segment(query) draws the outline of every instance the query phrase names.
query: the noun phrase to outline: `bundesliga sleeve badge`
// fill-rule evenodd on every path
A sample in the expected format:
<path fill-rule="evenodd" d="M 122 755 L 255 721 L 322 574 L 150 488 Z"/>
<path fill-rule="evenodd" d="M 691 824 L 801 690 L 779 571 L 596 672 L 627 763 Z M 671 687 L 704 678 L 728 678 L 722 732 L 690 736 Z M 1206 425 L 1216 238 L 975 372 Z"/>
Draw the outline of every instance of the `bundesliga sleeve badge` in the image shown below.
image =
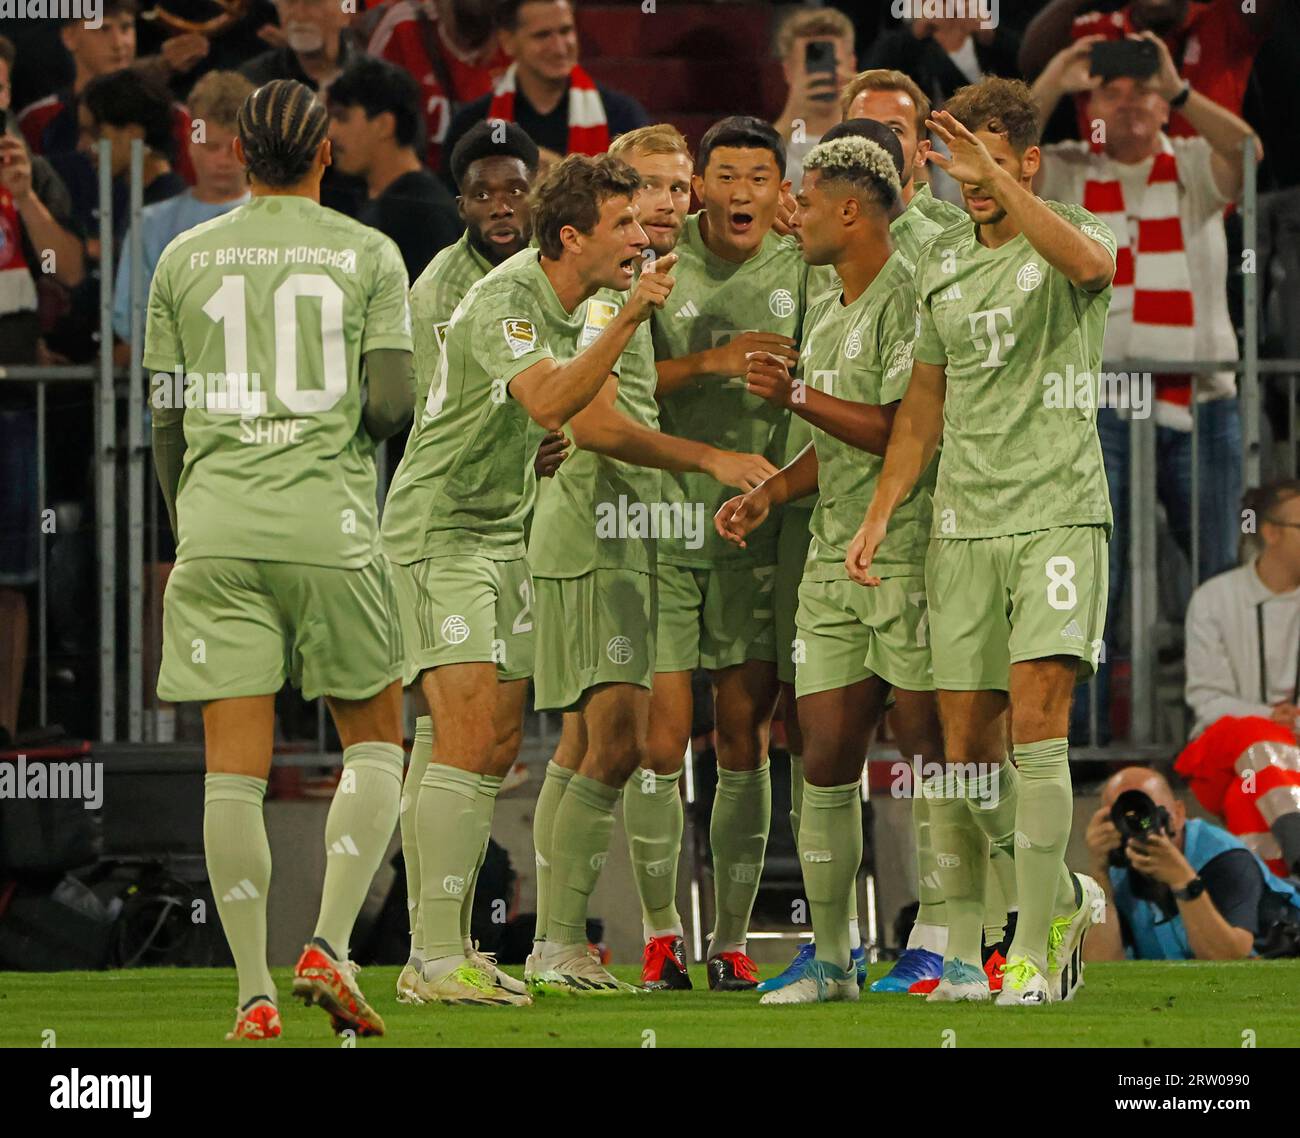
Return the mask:
<path fill-rule="evenodd" d="M 535 325 L 531 321 L 520 318 L 511 318 L 503 321 L 503 328 L 506 341 L 516 360 L 532 350 L 537 346 L 537 334 Z"/>

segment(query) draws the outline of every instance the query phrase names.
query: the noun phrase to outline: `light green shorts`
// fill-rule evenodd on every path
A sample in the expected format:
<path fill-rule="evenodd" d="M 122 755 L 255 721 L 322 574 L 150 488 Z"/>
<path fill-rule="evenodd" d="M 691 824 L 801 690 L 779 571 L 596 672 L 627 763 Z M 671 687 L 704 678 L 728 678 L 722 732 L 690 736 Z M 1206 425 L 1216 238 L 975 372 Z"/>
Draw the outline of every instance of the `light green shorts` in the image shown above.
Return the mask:
<path fill-rule="evenodd" d="M 931 540 L 927 557 L 926 576 L 936 688 L 951 690 L 1009 690 L 1010 664 L 1056 656 L 1077 657 L 1080 682 L 1094 674 L 1105 622 L 1108 581 L 1107 539 L 1101 525 L 1054 528 L 995 538 Z"/>
<path fill-rule="evenodd" d="M 776 565 L 729 564 L 705 569 L 686 568 L 660 562 L 658 568 L 658 606 L 655 672 L 688 671 L 700 667 L 714 671 L 752 660 L 776 661 L 772 597 Z"/>
<path fill-rule="evenodd" d="M 810 542 L 811 509 L 797 506 L 786 506 L 782 513 L 778 538 L 777 565 L 773 595 L 776 653 L 779 679 L 782 683 L 793 684 L 795 680 L 794 642 L 796 634 L 796 613 L 799 606 L 799 592 Z"/>
<path fill-rule="evenodd" d="M 572 709 L 590 687 L 606 683 L 630 683 L 649 689 L 653 679 L 655 628 L 655 578 L 652 574 L 612 568 L 595 570 L 579 577 L 562 579 L 536 578 L 538 624 L 534 706 L 539 710 Z"/>
<path fill-rule="evenodd" d="M 393 565 L 393 576 L 405 647 L 403 681 L 409 685 L 425 670 L 449 664 L 495 662 L 500 681 L 528 678 L 533 670 L 533 584 L 526 559 L 499 561 L 474 554 L 432 558 L 406 565 Z"/>
<path fill-rule="evenodd" d="M 200 558 L 178 561 L 168 579 L 163 602 L 163 653 L 158 685 L 159 698 L 173 702 L 206 701 L 277 693 L 288 679 L 308 700 L 323 695 L 350 700 L 367 699 L 401 677 L 402 641 L 388 562 L 380 555 L 361 570 L 292 563 L 225 558 Z"/>
<path fill-rule="evenodd" d="M 927 608 L 923 577 L 884 578 L 880 586 L 868 588 L 846 579 L 820 581 L 805 578 L 800 587 L 795 646 L 797 697 L 848 686 L 874 675 L 904 690 L 931 691 L 934 687 L 927 633 Z"/>

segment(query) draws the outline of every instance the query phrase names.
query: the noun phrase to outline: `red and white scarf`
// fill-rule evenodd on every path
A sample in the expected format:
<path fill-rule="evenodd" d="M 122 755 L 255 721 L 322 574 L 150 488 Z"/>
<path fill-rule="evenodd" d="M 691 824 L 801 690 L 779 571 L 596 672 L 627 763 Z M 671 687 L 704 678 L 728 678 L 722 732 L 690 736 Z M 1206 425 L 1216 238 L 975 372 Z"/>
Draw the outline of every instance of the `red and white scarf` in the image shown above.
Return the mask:
<path fill-rule="evenodd" d="M 8 315 L 15 312 L 36 310 L 38 306 L 36 289 L 22 244 L 23 228 L 15 203 L 7 190 L 0 189 L 0 315 Z"/>
<path fill-rule="evenodd" d="M 604 106 L 594 80 L 578 65 L 569 73 L 567 154 L 599 155 L 608 149 L 610 138 Z M 514 107 L 515 103 L 517 64 L 511 64 L 496 85 L 487 116 L 489 120 L 515 121 Z"/>
<path fill-rule="evenodd" d="M 1136 248 L 1128 243 L 1130 209 L 1126 205 L 1122 186 L 1109 159 L 1097 144 L 1093 144 L 1096 174 L 1085 182 L 1083 206 L 1111 228 L 1118 241 L 1111 313 L 1132 312 L 1129 344 L 1111 345 L 1123 358 L 1141 357 L 1173 361 L 1191 360 L 1195 357 L 1194 308 L 1190 271 L 1180 214 L 1178 169 L 1174 151 L 1167 137 L 1160 134 L 1161 149 L 1154 158 L 1147 184 L 1137 208 L 1138 230 Z M 1191 401 L 1192 385 L 1190 374 L 1163 373 L 1156 376 L 1156 417 L 1159 424 L 1187 431 L 1192 429 Z"/>

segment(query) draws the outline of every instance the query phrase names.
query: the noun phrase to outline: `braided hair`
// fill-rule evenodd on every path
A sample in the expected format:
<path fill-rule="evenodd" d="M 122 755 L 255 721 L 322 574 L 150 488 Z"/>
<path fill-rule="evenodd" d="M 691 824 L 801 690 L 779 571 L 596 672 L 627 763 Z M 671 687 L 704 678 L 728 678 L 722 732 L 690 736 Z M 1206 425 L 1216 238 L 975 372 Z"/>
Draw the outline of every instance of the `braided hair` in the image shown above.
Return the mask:
<path fill-rule="evenodd" d="M 294 185 L 302 180 L 311 168 L 317 151 L 328 132 L 328 113 L 311 89 L 296 80 L 273 80 L 260 87 L 247 97 L 238 113 L 237 130 L 244 152 L 249 175 L 270 186 L 281 188 Z"/>

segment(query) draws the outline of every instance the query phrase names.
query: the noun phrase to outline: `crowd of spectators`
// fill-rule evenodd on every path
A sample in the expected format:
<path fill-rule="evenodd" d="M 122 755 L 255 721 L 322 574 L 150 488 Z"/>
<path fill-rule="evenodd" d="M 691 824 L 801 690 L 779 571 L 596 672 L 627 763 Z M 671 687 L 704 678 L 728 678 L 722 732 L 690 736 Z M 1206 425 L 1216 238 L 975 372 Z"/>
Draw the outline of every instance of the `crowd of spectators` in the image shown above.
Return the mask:
<path fill-rule="evenodd" d="M 241 205 L 247 191 L 230 149 L 236 109 L 250 89 L 275 78 L 294 78 L 323 93 L 329 109 L 334 158 L 321 199 L 396 240 L 412 278 L 464 228 L 447 159 L 456 141 L 483 119 L 513 121 L 536 141 L 544 164 L 566 153 L 602 153 L 615 136 L 660 117 L 584 68 L 580 0 L 387 0 L 358 6 L 330 0 L 250 0 L 205 30 L 169 18 L 142 20 L 138 0 L 105 0 L 98 28 L 75 21 L 0 21 L 0 227 L 0 363 L 86 363 L 98 358 L 100 280 L 114 280 L 115 359 L 127 363 L 130 337 L 128 174 L 132 140 L 142 142 L 144 202 L 140 238 L 145 288 L 162 248 L 180 231 Z M 897 19 L 893 0 L 849 0 L 836 4 L 752 6 L 756 18 L 772 22 L 776 90 L 755 81 L 750 111 L 781 107 L 772 119 L 790 146 L 790 178 L 798 186 L 801 155 L 844 116 L 876 118 L 898 133 L 908 167 L 939 196 L 958 201 L 957 189 L 929 162 L 923 110 L 987 74 L 1019 76 L 1032 83 L 1046 137 L 1038 189 L 1044 196 L 1083 204 L 1114 227 L 1122 250 L 1105 346 L 1107 361 L 1136 356 L 1170 361 L 1151 385 L 1158 446 L 1157 492 L 1171 541 L 1186 563 L 1197 549 L 1179 605 L 1195 585 L 1237 563 L 1242 432 L 1236 385 L 1231 370 L 1193 381 L 1178 362 L 1238 357 L 1239 202 L 1245 144 L 1260 157 L 1260 280 L 1267 284 L 1300 267 L 1300 175 L 1278 106 L 1297 82 L 1300 12 L 1274 0 L 1001 0 L 994 28 L 975 17 Z M 34 417 L 31 388 L 0 383 L 0 607 L 0 740 L 16 731 L 27 635 L 24 603 L 36 574 Z M 47 497 L 81 503 L 87 521 L 93 435 L 88 388 L 52 388 L 47 414 L 65 457 L 51 465 Z M 1117 522 L 1112 548 L 1108 660 L 1122 651 L 1128 500 L 1128 405 L 1102 409 L 1099 424 Z M 1092 44 L 1136 35 L 1155 44 L 1159 65 L 1150 80 L 1092 75 Z M 72 655 L 90 648 L 95 634 L 74 589 L 54 603 L 53 639 Z M 96 144 L 108 140 L 113 182 L 113 249 L 101 249 Z M 81 566 L 61 569 L 71 582 L 94 577 L 84 542 L 66 550 Z M 1292 344 L 1300 322 L 1279 318 L 1263 328 L 1275 345 Z M 1100 684 L 1101 742 L 1108 735 L 1110 676 L 1104 669 Z M 901 74 L 907 83 L 856 79 L 861 69 Z M 626 20 L 650 19 L 629 2 Z"/>

